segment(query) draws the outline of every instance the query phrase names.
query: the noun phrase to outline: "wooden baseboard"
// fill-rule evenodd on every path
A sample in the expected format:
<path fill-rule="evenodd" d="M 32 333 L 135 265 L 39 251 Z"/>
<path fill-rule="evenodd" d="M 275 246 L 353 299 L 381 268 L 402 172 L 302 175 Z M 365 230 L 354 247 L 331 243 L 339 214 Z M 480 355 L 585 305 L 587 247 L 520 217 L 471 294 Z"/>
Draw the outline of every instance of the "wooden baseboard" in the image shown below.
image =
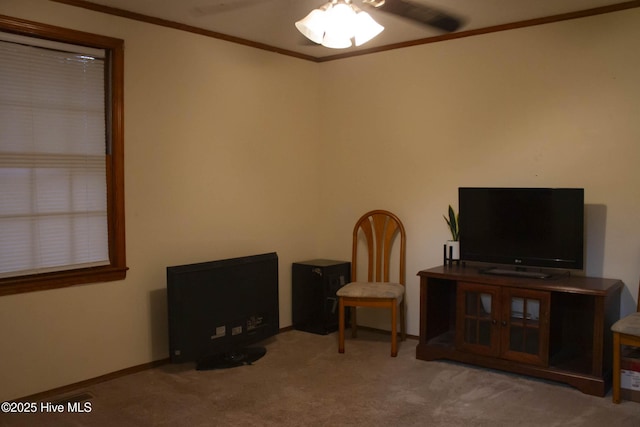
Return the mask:
<path fill-rule="evenodd" d="M 125 376 L 129 375 L 149 369 L 155 368 L 169 363 L 170 359 L 167 358 L 127 368 L 93 378 L 56 388 L 17 399 L 15 401 L 38 401 L 55 396 L 73 392 L 79 389 L 89 387 L 96 384 Z"/>
<path fill-rule="evenodd" d="M 14 401 L 40 401 L 54 396 L 58 396 L 78 391 L 80 389 L 89 387 L 99 383 L 119 378 L 149 369 L 152 369 L 170 363 L 170 358 L 159 360 L 127 368 L 82 381 L 70 384 L 20 398 Z M 389 334 L 389 331 L 363 326 L 358 326 L 359 329 L 385 334 Z M 280 328 L 279 331 L 281 333 L 294 330 L 293 325 L 288 327 Z M 418 339 L 418 336 L 407 335 L 407 339 Z"/>
<path fill-rule="evenodd" d="M 74 392 L 80 389 L 89 387 L 96 384 L 125 376 L 129 375 L 149 369 L 151 369 L 170 363 L 170 358 L 159 360 L 131 367 L 89 379 L 59 387 L 45 391 L 15 399 L 15 401 L 40 401 L 52 397 Z M 293 330 L 293 325 L 279 330 L 280 333 Z"/>

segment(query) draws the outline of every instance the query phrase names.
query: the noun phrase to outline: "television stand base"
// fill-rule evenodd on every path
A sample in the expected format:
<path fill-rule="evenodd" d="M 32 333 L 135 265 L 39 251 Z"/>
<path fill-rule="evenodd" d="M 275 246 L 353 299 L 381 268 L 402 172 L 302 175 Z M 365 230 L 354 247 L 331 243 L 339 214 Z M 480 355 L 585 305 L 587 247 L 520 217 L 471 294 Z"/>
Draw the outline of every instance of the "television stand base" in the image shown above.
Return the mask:
<path fill-rule="evenodd" d="M 554 276 L 554 280 L 544 280 L 483 275 L 476 266 L 458 267 L 440 266 L 420 272 L 420 335 L 415 357 L 422 360 L 450 360 L 565 383 L 593 396 L 605 396 L 610 386 L 612 377 L 612 325 L 620 316 L 620 295 L 624 285 L 621 280 L 579 276 Z M 527 308 L 537 306 L 538 319 L 512 316 L 518 307 L 518 298 Z M 473 333 L 473 327 L 496 318 L 496 327 L 488 326 L 486 335 Z M 483 293 L 492 295 L 491 314 L 481 311 Z M 469 308 L 476 311 L 475 318 L 468 314 Z M 539 304 L 527 305 L 537 299 Z M 475 299 L 476 304 L 467 304 Z M 470 342 L 480 336 L 475 343 Z"/>
<path fill-rule="evenodd" d="M 264 356 L 267 351 L 265 347 L 249 347 L 236 351 L 209 356 L 198 361 L 196 365 L 196 370 L 206 370 L 225 369 L 247 365 L 250 365 Z"/>

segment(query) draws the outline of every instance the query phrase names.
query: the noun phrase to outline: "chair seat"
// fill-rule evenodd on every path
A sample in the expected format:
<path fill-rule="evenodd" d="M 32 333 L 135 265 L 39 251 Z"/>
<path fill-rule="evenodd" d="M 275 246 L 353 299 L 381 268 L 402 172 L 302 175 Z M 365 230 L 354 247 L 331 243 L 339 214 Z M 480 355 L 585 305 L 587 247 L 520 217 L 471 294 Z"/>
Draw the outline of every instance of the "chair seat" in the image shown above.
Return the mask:
<path fill-rule="evenodd" d="M 636 312 L 625 317 L 617 321 L 611 328 L 612 332 L 617 332 L 622 334 L 640 336 L 640 312 Z"/>
<path fill-rule="evenodd" d="M 339 289 L 336 294 L 341 297 L 364 298 L 394 298 L 401 302 L 406 287 L 398 283 L 388 282 L 351 282 Z"/>

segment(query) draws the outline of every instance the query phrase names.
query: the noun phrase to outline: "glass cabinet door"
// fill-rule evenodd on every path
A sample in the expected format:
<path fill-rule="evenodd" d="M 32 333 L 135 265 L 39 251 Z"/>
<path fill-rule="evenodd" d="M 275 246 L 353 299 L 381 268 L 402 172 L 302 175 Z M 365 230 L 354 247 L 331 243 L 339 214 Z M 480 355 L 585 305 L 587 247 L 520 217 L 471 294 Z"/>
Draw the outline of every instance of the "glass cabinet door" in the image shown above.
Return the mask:
<path fill-rule="evenodd" d="M 476 353 L 492 355 L 499 355 L 499 334 L 496 328 L 498 322 L 496 317 L 500 315 L 499 304 L 499 288 L 495 287 L 468 283 L 458 283 L 457 295 L 458 303 L 456 344 L 458 348 L 470 350 Z"/>
<path fill-rule="evenodd" d="M 504 301 L 502 318 L 507 320 L 503 322 L 502 344 L 504 357 L 511 359 L 541 365 L 546 365 L 548 361 L 548 312 L 550 296 L 545 292 L 512 289 L 504 289 Z"/>

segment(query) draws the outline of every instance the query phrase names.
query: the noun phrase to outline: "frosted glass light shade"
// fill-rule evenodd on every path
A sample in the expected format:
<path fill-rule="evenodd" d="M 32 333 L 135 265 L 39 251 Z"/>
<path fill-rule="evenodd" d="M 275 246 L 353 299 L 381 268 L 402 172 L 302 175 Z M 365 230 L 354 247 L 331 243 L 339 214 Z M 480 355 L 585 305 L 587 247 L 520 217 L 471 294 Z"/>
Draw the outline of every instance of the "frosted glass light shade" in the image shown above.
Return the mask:
<path fill-rule="evenodd" d="M 303 19 L 295 23 L 296 28 L 306 37 L 316 43 L 321 44 L 324 36 L 326 25 L 326 11 L 318 9 L 314 9 Z"/>
<path fill-rule="evenodd" d="M 352 45 L 351 38 L 353 37 L 354 23 L 356 14 L 351 6 L 343 3 L 339 3 L 334 5 L 326 11 L 326 20 L 325 33 L 322 45 L 331 48 L 347 48 Z"/>
<path fill-rule="evenodd" d="M 367 42 L 379 34 L 385 28 L 380 25 L 367 13 L 355 7 L 347 0 L 334 0 L 311 12 L 306 17 L 295 23 L 296 28 L 309 39 L 326 47 L 338 49 L 352 47 L 352 39 L 355 39 L 355 45 L 359 46 Z"/>
<path fill-rule="evenodd" d="M 359 46 L 367 42 L 372 39 L 383 31 L 384 27 L 376 22 L 368 13 L 361 11 L 356 14 L 354 21 L 354 29 L 355 45 Z"/>
<path fill-rule="evenodd" d="M 326 32 L 321 44 L 326 47 L 330 48 L 339 49 L 351 47 L 352 43 L 351 38 L 347 36 L 343 33 L 337 32 Z"/>

